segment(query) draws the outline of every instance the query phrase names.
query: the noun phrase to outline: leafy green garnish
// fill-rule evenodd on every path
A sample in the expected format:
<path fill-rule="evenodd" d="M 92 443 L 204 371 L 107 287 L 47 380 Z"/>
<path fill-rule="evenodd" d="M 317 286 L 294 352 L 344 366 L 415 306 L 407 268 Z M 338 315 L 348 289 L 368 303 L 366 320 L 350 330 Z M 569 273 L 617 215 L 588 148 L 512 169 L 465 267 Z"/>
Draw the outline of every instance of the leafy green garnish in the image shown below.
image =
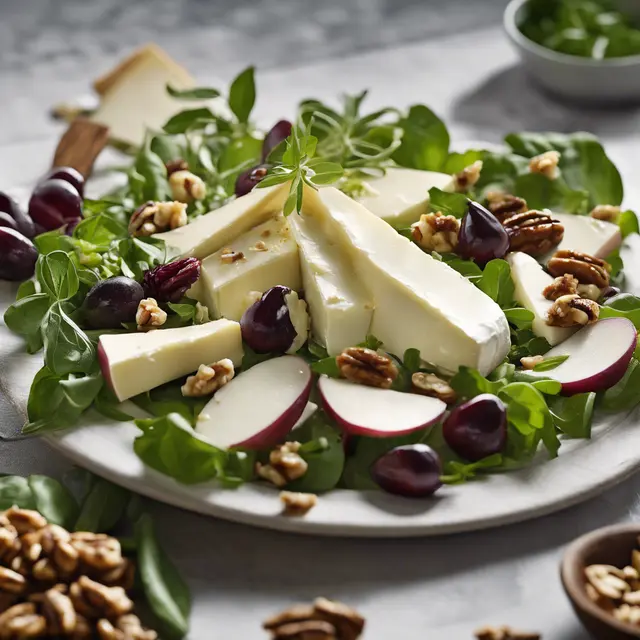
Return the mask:
<path fill-rule="evenodd" d="M 490 261 L 483 270 L 482 277 L 475 282 L 476 286 L 479 288 L 500 306 L 504 308 L 512 306 L 514 291 L 514 284 L 511 275 L 511 270 L 509 264 L 504 260 L 496 259 Z"/>
<path fill-rule="evenodd" d="M 89 489 L 83 501 L 75 526 L 75 530 L 95 532 L 110 531 L 124 518 L 131 495 L 127 490 L 101 478 L 92 478 Z"/>
<path fill-rule="evenodd" d="M 494 454 L 473 463 L 465 463 L 453 460 L 446 463 L 445 468 L 445 474 L 441 476 L 441 481 L 445 484 L 459 484 L 475 478 L 480 472 L 501 467 L 503 463 L 503 456 L 500 454 Z"/>
<path fill-rule="evenodd" d="M 538 372 L 549 371 L 555 369 L 570 357 L 567 355 L 560 355 L 558 356 L 553 356 L 546 358 L 541 362 L 534 366 L 533 370 Z"/>
<path fill-rule="evenodd" d="M 216 98 L 220 96 L 220 91 L 211 87 L 199 87 L 183 90 L 179 90 L 167 83 L 166 88 L 169 95 L 175 98 L 183 100 L 204 100 Z"/>
<path fill-rule="evenodd" d="M 632 358 L 623 378 L 615 385 L 604 392 L 601 396 L 597 407 L 605 411 L 618 412 L 627 411 L 635 407 L 640 401 L 640 362 L 635 357 Z"/>
<path fill-rule="evenodd" d="M 632 210 L 626 210 L 621 213 L 618 222 L 622 237 L 625 238 L 634 233 L 640 233 L 640 227 L 637 216 Z"/>
<path fill-rule="evenodd" d="M 240 123 L 247 123 L 254 107 L 256 96 L 255 81 L 254 77 L 255 71 L 254 67 L 248 67 L 236 77 L 231 85 L 229 95 L 229 106 L 237 118 Z"/>
<path fill-rule="evenodd" d="M 632 322 L 636 328 L 640 330 L 640 298 L 634 295 L 626 293 L 621 293 L 606 301 L 600 308 L 600 318 L 618 317 L 622 317 L 626 318 Z"/>
<path fill-rule="evenodd" d="M 584 393 L 568 397 L 557 396 L 548 400 L 549 407 L 556 427 L 557 429 L 568 436 L 575 438 L 590 438 L 596 394 L 594 393 Z"/>
<path fill-rule="evenodd" d="M 429 205 L 432 212 L 440 212 L 446 215 L 451 215 L 457 218 L 462 218 L 466 213 L 468 209 L 468 205 L 469 201 L 465 195 L 460 193 L 452 193 L 443 191 L 433 186 L 429 191 Z"/>

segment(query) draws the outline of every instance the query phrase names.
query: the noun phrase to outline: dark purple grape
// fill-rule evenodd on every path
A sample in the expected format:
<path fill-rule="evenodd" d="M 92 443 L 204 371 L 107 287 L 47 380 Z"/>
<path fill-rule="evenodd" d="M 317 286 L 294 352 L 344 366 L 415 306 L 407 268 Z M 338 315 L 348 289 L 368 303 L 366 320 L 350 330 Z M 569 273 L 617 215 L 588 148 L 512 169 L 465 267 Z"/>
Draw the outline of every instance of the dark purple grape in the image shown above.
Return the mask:
<path fill-rule="evenodd" d="M 78 171 L 71 167 L 53 167 L 39 182 L 44 182 L 53 179 L 60 179 L 65 181 L 75 188 L 78 193 L 82 198 L 84 195 L 85 177 Z"/>
<path fill-rule="evenodd" d="M 38 223 L 47 230 L 57 229 L 67 223 L 82 218 L 82 199 L 74 187 L 64 180 L 53 179 L 41 183 L 34 189 L 29 205 L 29 213 L 34 222 Z"/>
<path fill-rule="evenodd" d="M 457 252 L 463 258 L 475 261 L 482 266 L 494 258 L 502 258 L 509 250 L 509 238 L 505 229 L 495 216 L 481 205 L 469 200 L 468 210 L 462 220 L 459 234 Z"/>
<path fill-rule="evenodd" d="M 599 302 L 601 303 L 607 301 L 612 298 L 620 294 L 621 293 L 621 289 L 617 287 L 613 286 L 608 286 L 601 290 Z"/>
<path fill-rule="evenodd" d="M 260 299 L 247 309 L 240 320 L 243 340 L 257 353 L 284 353 L 290 348 L 297 336 L 286 301 L 286 296 L 292 291 L 287 287 L 278 285 L 270 289 L 262 295 Z"/>
<path fill-rule="evenodd" d="M 81 220 L 82 219 L 78 218 L 67 222 L 67 223 L 65 227 L 65 235 L 69 236 L 69 237 L 73 236 L 73 233 L 75 229 L 81 221 Z"/>
<path fill-rule="evenodd" d="M 238 197 L 245 195 L 251 191 L 266 175 L 270 165 L 263 164 L 250 168 L 243 172 L 237 177 L 235 185 L 235 195 Z"/>
<path fill-rule="evenodd" d="M 503 451 L 507 437 L 507 416 L 505 404 L 496 396 L 489 394 L 481 394 L 454 409 L 443 423 L 443 436 L 448 445 L 456 454 L 469 461 L 474 462 L 489 456 Z"/>
<path fill-rule="evenodd" d="M 122 276 L 116 276 L 100 282 L 93 286 L 86 297 L 83 306 L 83 313 L 85 322 L 90 328 L 99 329 L 115 329 L 120 328 L 122 323 L 135 321 L 136 312 L 140 301 L 145 297 L 142 285 L 132 279 Z"/>
<path fill-rule="evenodd" d="M 0 227 L 5 227 L 13 229 L 18 231 L 18 226 L 15 220 L 6 212 L 0 211 Z"/>
<path fill-rule="evenodd" d="M 292 123 L 287 120 L 281 120 L 275 124 L 266 135 L 263 143 L 262 154 L 262 161 L 264 162 L 273 149 L 279 145 L 283 141 L 291 135 L 292 127 Z"/>
<path fill-rule="evenodd" d="M 0 191 L 0 212 L 6 212 L 16 223 L 18 231 L 28 238 L 34 237 L 35 233 L 34 225 L 32 220 L 22 208 L 15 200 L 4 193 Z"/>
<path fill-rule="evenodd" d="M 0 227 L 0 279 L 15 281 L 23 281 L 33 276 L 38 255 L 37 249 L 31 241 L 19 232 L 13 229 L 6 227 Z"/>
<path fill-rule="evenodd" d="M 397 447 L 384 454 L 373 464 L 370 470 L 372 479 L 384 490 L 391 493 L 408 497 L 424 497 L 429 496 L 436 492 L 441 486 L 442 465 L 438 454 L 430 447 L 424 444 L 411 444 Z"/>

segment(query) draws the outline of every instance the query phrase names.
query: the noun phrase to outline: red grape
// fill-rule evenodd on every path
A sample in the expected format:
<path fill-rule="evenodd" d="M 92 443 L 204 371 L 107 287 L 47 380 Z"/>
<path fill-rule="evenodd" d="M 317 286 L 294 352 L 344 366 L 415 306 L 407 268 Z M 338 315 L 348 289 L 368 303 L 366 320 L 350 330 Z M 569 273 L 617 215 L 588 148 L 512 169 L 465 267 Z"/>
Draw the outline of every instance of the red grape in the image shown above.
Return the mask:
<path fill-rule="evenodd" d="M 18 231 L 18 227 L 16 222 L 7 212 L 0 211 L 0 227 L 5 227 L 13 229 Z"/>
<path fill-rule="evenodd" d="M 34 225 L 32 219 L 24 212 L 22 208 L 15 200 L 4 193 L 0 191 L 0 211 L 8 214 L 16 223 L 18 231 L 28 238 L 34 237 L 35 233 Z"/>
<path fill-rule="evenodd" d="M 287 120 L 281 120 L 275 124 L 266 135 L 263 143 L 262 154 L 262 160 L 265 161 L 273 149 L 279 145 L 283 141 L 291 135 L 292 127 L 292 123 Z"/>
<path fill-rule="evenodd" d="M 270 165 L 263 164 L 250 168 L 238 175 L 235 185 L 235 195 L 238 197 L 245 195 L 251 191 L 266 175 Z"/>
<path fill-rule="evenodd" d="M 509 238 L 505 229 L 495 216 L 481 205 L 475 202 L 469 201 L 468 210 L 462 220 L 458 242 L 457 253 L 463 258 L 473 260 L 482 265 L 496 258 L 502 258 L 509 250 Z"/>
<path fill-rule="evenodd" d="M 39 181 L 44 182 L 53 179 L 60 179 L 65 181 L 75 188 L 79 195 L 83 198 L 84 194 L 85 178 L 79 171 L 71 167 L 54 167 Z"/>
<path fill-rule="evenodd" d="M 82 217 L 82 199 L 74 187 L 64 180 L 58 179 L 52 179 L 41 183 L 34 189 L 29 205 L 29 213 L 34 222 L 38 223 L 47 230 L 53 230 Z"/>
<path fill-rule="evenodd" d="M 384 454 L 371 466 L 371 475 L 373 480 L 384 490 L 391 493 L 408 497 L 425 497 L 433 494 L 441 487 L 442 483 L 440 477 L 442 473 L 441 461 L 437 453 L 430 447 L 424 444 L 411 444 L 397 447 Z"/>
<path fill-rule="evenodd" d="M 145 297 L 142 285 L 132 279 L 122 276 L 116 276 L 100 282 L 93 286 L 86 296 L 82 309 L 85 321 L 88 326 L 95 329 L 114 329 L 121 328 L 122 323 L 135 321 L 136 312 L 140 301 Z"/>
<path fill-rule="evenodd" d="M 25 280 L 33 276 L 38 255 L 37 249 L 31 241 L 19 232 L 13 229 L 6 227 L 0 227 L 0 279 L 15 281 L 20 281 Z"/>

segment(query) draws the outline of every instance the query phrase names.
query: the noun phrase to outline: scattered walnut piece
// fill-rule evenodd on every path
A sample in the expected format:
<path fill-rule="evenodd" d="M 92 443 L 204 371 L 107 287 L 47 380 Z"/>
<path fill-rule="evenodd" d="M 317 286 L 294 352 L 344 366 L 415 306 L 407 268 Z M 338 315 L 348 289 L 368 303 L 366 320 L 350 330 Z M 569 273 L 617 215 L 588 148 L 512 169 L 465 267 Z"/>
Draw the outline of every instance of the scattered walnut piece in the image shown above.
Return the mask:
<path fill-rule="evenodd" d="M 591 217 L 599 220 L 613 223 L 617 223 L 621 210 L 619 206 L 607 205 L 597 205 L 590 213 Z"/>
<path fill-rule="evenodd" d="M 187 207 L 185 203 L 176 201 L 172 202 L 158 202 L 148 201 L 139 207 L 132 215 L 129 224 L 129 234 L 135 236 L 149 236 L 153 234 L 171 229 L 172 230 L 186 225 L 188 221 L 187 214 Z"/>
<path fill-rule="evenodd" d="M 577 294 L 579 282 L 572 274 L 566 274 L 556 277 L 552 283 L 541 292 L 546 299 L 554 301 L 563 296 Z"/>
<path fill-rule="evenodd" d="M 558 167 L 561 155 L 558 151 L 552 150 L 533 157 L 530 161 L 529 166 L 531 173 L 539 173 L 552 180 L 559 178 L 559 171 Z"/>
<path fill-rule="evenodd" d="M 233 362 L 228 359 L 224 359 L 209 365 L 201 364 L 196 374 L 188 377 L 185 383 L 181 388 L 182 395 L 188 397 L 198 397 L 210 395 L 229 382 L 234 377 L 235 373 Z"/>
<path fill-rule="evenodd" d="M 529 209 L 526 200 L 516 196 L 500 191 L 491 191 L 486 194 L 489 211 L 495 215 L 500 222 L 513 215 L 520 213 L 526 213 Z"/>
<path fill-rule="evenodd" d="M 306 473 L 308 466 L 307 462 L 298 453 L 302 444 L 298 442 L 286 442 L 271 451 L 269 457 L 269 463 L 265 465 L 257 462 L 256 469 L 259 476 L 267 480 L 278 487 L 283 487 L 288 483 L 301 477 Z"/>
<path fill-rule="evenodd" d="M 596 322 L 599 316 L 599 305 L 595 302 L 581 297 L 576 294 L 559 297 L 554 303 L 549 310 L 546 322 L 549 326 L 566 327 L 571 327 L 587 325 Z"/>
<path fill-rule="evenodd" d="M 539 211 L 534 210 L 523 213 L 518 213 L 503 219 L 502 223 L 506 230 L 509 237 L 511 250 L 523 252 L 533 256 L 540 256 L 549 252 L 561 242 L 564 236 L 564 226 L 557 220 L 553 219 L 551 215 Z"/>
<path fill-rule="evenodd" d="M 230 248 L 225 248 L 221 253 L 221 261 L 226 264 L 231 264 L 237 261 L 242 260 L 245 258 L 243 251 L 235 251 Z"/>
<path fill-rule="evenodd" d="M 453 216 L 448 215 L 446 216 L 439 212 L 420 215 L 420 220 L 412 225 L 412 238 L 423 249 L 440 253 L 446 253 L 454 251 L 458 243 L 458 236 L 460 228 L 460 221 Z"/>
<path fill-rule="evenodd" d="M 478 160 L 466 167 L 461 171 L 453 175 L 454 183 L 455 192 L 466 192 L 476 185 L 479 180 L 483 166 L 482 160 Z"/>
<path fill-rule="evenodd" d="M 439 399 L 447 404 L 454 404 L 457 399 L 456 393 L 449 383 L 432 373 L 420 372 L 412 373 L 412 383 L 414 392 L 423 395 L 434 397 Z"/>
<path fill-rule="evenodd" d="M 178 170 L 173 172 L 169 176 L 169 183 L 174 200 L 184 203 L 189 203 L 195 200 L 203 200 L 206 196 L 207 191 L 204 181 L 198 176 L 187 170 Z"/>
<path fill-rule="evenodd" d="M 357 383 L 380 388 L 389 388 L 398 375 L 398 368 L 389 357 L 376 351 L 362 347 L 348 347 L 337 358 L 337 364 L 342 377 Z"/>
<path fill-rule="evenodd" d="M 536 366 L 544 361 L 544 356 L 540 355 L 533 356 L 528 356 L 520 358 L 520 362 L 524 370 L 533 370 Z"/>
<path fill-rule="evenodd" d="M 252 250 L 260 252 L 264 252 L 268 251 L 268 247 L 264 241 L 257 241 Z"/>
<path fill-rule="evenodd" d="M 480 629 L 476 630 L 474 634 L 477 640 L 540 640 L 541 636 L 539 633 L 518 631 L 506 626 L 495 627 L 491 626 L 487 626 Z"/>
<path fill-rule="evenodd" d="M 154 329 L 164 325 L 167 319 L 167 313 L 160 308 L 157 302 L 154 298 L 147 298 L 140 301 L 136 315 L 136 322 L 138 331 L 146 331 Z"/>
<path fill-rule="evenodd" d="M 165 164 L 166 171 L 168 176 L 170 176 L 174 173 L 178 171 L 188 170 L 189 168 L 188 162 L 182 158 L 177 158 L 170 161 Z"/>
<path fill-rule="evenodd" d="M 317 498 L 316 494 L 295 492 L 282 491 L 279 497 L 284 506 L 284 515 L 291 516 L 302 516 L 309 512 L 317 503 Z"/>
<path fill-rule="evenodd" d="M 569 250 L 558 250 L 547 263 L 547 268 L 550 274 L 554 276 L 559 276 L 567 274 L 571 274 L 582 284 L 586 285 L 593 284 L 600 288 L 604 288 L 608 286 L 610 282 L 610 276 L 611 266 L 605 261 L 585 253 Z"/>

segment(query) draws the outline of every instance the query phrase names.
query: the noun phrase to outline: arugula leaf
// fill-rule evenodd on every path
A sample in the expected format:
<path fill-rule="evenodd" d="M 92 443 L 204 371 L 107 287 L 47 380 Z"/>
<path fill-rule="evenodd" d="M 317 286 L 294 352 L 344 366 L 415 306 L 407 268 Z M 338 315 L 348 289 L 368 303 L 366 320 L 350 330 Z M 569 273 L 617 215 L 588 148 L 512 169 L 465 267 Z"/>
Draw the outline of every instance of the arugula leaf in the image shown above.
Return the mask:
<path fill-rule="evenodd" d="M 171 190 L 169 186 L 167 172 L 165 165 L 161 158 L 151 150 L 150 139 L 148 136 L 144 143 L 140 148 L 136 156 L 133 168 L 135 174 L 142 179 L 142 187 L 140 191 L 140 201 L 136 204 L 141 204 L 145 201 L 165 201 L 171 199 Z"/>
<path fill-rule="evenodd" d="M 225 460 L 225 452 L 203 440 L 193 430 L 190 424 L 183 416 L 175 412 L 158 418 L 136 420 L 135 424 L 143 433 L 134 440 L 134 451 L 146 465 L 184 484 L 195 484 L 216 478 L 219 469 L 223 468 Z"/>
<path fill-rule="evenodd" d="M 549 408 L 551 412 L 556 428 L 563 433 L 573 438 L 590 438 L 593 418 L 593 414 L 596 397 L 596 393 L 584 393 L 568 397 L 556 396 L 548 400 Z"/>
<path fill-rule="evenodd" d="M 512 305 L 515 288 L 511 275 L 511 270 L 509 265 L 505 260 L 499 259 L 494 259 L 487 263 L 482 273 L 482 277 L 475 282 L 476 286 L 486 294 L 502 308 L 509 307 Z"/>
<path fill-rule="evenodd" d="M 562 178 L 552 179 L 537 173 L 527 173 L 516 178 L 514 192 L 520 197 L 525 199 L 531 209 L 560 209 L 572 213 L 586 214 L 589 209 L 589 192 L 583 189 L 571 189 Z"/>
<path fill-rule="evenodd" d="M 467 213 L 469 204 L 468 198 L 463 194 L 446 192 L 441 190 L 436 187 L 432 187 L 429 191 L 429 207 L 432 212 L 440 212 L 446 215 L 452 215 L 460 219 Z"/>
<path fill-rule="evenodd" d="M 198 87 L 184 90 L 180 90 L 174 87 L 170 84 L 166 84 L 166 89 L 169 95 L 177 99 L 184 100 L 204 100 L 216 98 L 221 95 L 217 89 L 210 87 Z"/>
<path fill-rule="evenodd" d="M 357 345 L 357 346 L 369 349 L 376 351 L 383 346 L 383 342 L 381 341 L 375 336 L 369 333 L 365 338 L 364 342 Z"/>
<path fill-rule="evenodd" d="M 411 348 L 405 351 L 403 358 L 403 365 L 411 375 L 412 374 L 419 371 L 422 365 L 422 361 L 419 349 Z"/>
<path fill-rule="evenodd" d="M 533 313 L 527 309 L 518 307 L 516 308 L 512 308 L 502 309 L 509 323 L 518 329 L 521 330 L 531 329 L 532 324 L 535 317 Z"/>
<path fill-rule="evenodd" d="M 495 395 L 506 385 L 503 381 L 491 381 L 482 376 L 477 370 L 462 365 L 450 381 L 450 384 L 460 398 L 465 398 L 469 399 L 481 394 L 487 393 Z"/>
<path fill-rule="evenodd" d="M 257 353 L 245 343 L 243 343 L 243 347 L 244 353 L 241 368 L 242 371 L 247 371 L 252 367 L 265 361 L 276 357 L 280 354 L 267 353 L 265 354 Z"/>
<path fill-rule="evenodd" d="M 254 106 L 256 97 L 255 81 L 254 76 L 255 71 L 254 67 L 250 66 L 239 74 L 233 81 L 230 88 L 229 97 L 229 107 L 241 123 L 247 123 Z"/>
<path fill-rule="evenodd" d="M 35 508 L 51 523 L 67 528 L 72 529 L 78 515 L 78 505 L 70 491 L 59 482 L 53 478 L 41 475 L 30 475 L 27 480 L 30 489 L 35 503 Z"/>
<path fill-rule="evenodd" d="M 560 355 L 558 356 L 553 356 L 546 358 L 541 362 L 534 366 L 533 370 L 539 372 L 549 371 L 555 369 L 570 357 L 567 355 Z"/>
<path fill-rule="evenodd" d="M 68 236 L 64 233 L 64 227 L 40 234 L 33 239 L 33 241 L 41 257 L 42 256 L 55 251 L 62 251 L 67 252 L 72 251 L 75 249 L 72 238 Z"/>
<path fill-rule="evenodd" d="M 392 157 L 399 165 L 415 169 L 439 171 L 444 167 L 448 157 L 450 140 L 448 131 L 445 125 L 428 107 L 419 104 L 411 106 L 406 117 L 402 118 L 398 124 L 403 132 L 400 146 L 395 151 Z"/>
<path fill-rule="evenodd" d="M 260 160 L 262 151 L 262 141 L 250 135 L 246 135 L 234 140 L 229 143 L 221 153 L 218 163 L 218 167 L 219 171 L 223 172 L 231 170 L 240 170 L 258 164 Z"/>

